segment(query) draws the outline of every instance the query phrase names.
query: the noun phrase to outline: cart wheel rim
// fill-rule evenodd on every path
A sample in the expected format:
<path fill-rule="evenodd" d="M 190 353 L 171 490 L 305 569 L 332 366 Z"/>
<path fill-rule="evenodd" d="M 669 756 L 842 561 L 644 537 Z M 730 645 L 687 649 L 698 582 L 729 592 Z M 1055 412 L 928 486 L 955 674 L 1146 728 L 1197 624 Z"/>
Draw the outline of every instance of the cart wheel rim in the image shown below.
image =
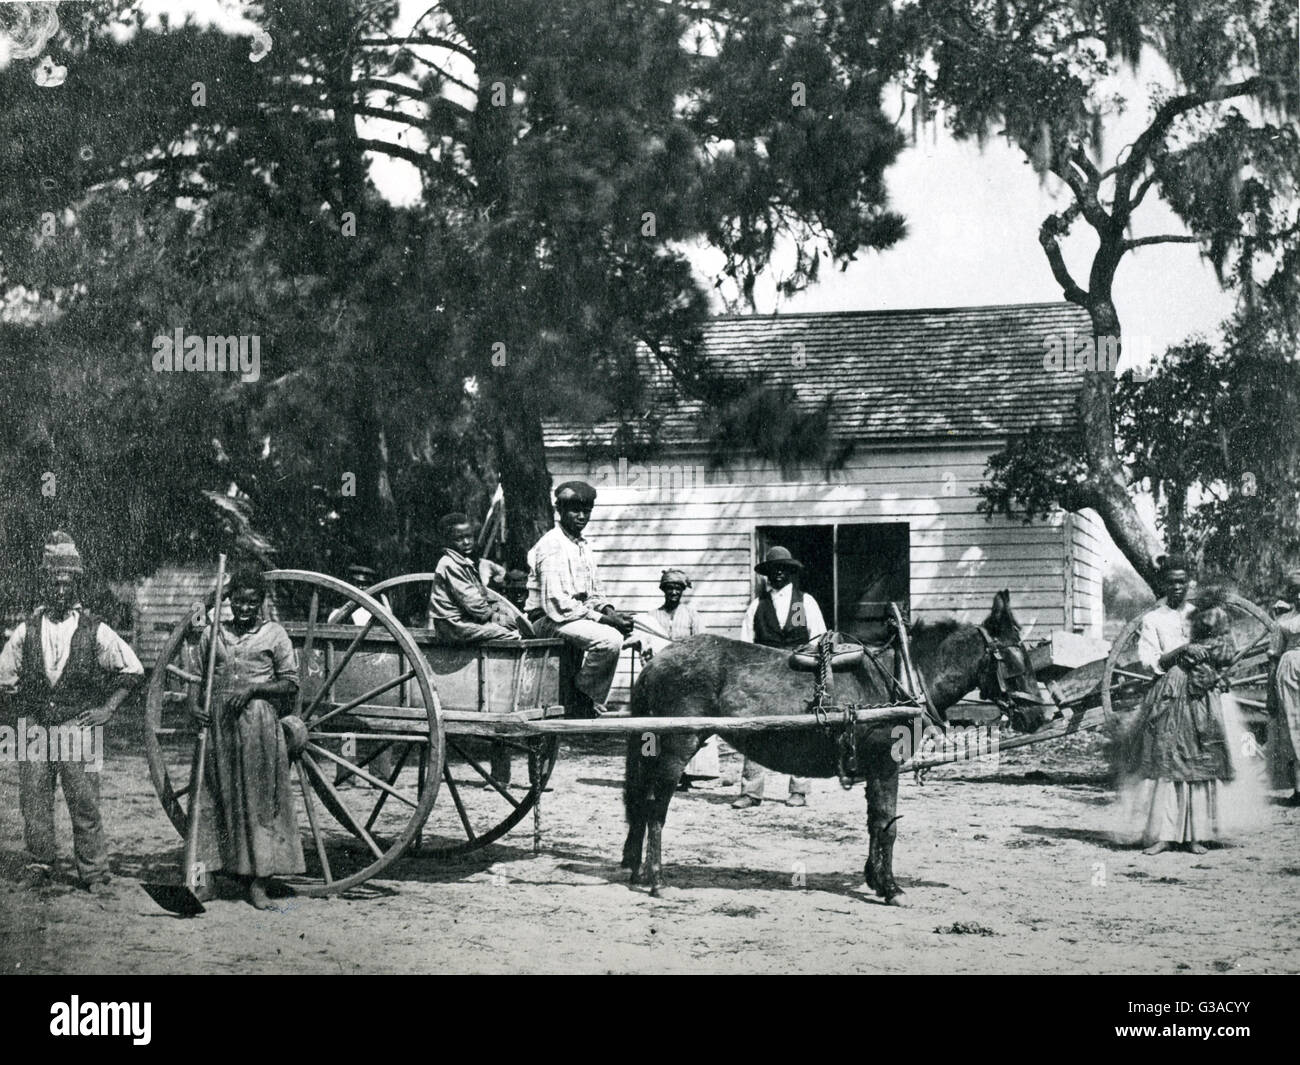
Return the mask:
<path fill-rule="evenodd" d="M 1263 712 L 1268 701 L 1268 653 L 1278 631 L 1275 621 L 1256 605 L 1234 593 L 1223 596 L 1223 605 L 1230 615 L 1234 641 L 1237 647 L 1237 660 L 1225 672 L 1232 693 L 1239 703 L 1249 711 Z M 1128 623 L 1113 643 L 1107 658 L 1102 680 L 1102 702 L 1106 717 L 1121 720 L 1138 708 L 1154 680 L 1154 674 L 1138 660 L 1137 646 L 1145 616 L 1162 604 L 1157 602 Z"/>
<path fill-rule="evenodd" d="M 278 876 L 298 895 L 328 895 L 346 891 L 374 877 L 399 858 L 417 836 L 436 800 L 445 754 L 445 737 L 432 670 L 408 630 L 379 601 L 339 579 L 307 571 L 275 570 L 263 574 L 268 584 L 267 613 L 274 613 L 276 599 L 290 600 L 293 586 L 311 587 L 307 623 L 283 622 L 301 638 L 295 642 L 301 681 L 291 712 L 304 721 L 308 742 L 293 760 L 294 807 L 302 837 L 307 873 Z M 184 833 L 190 782 L 184 759 L 184 745 L 193 728 L 171 728 L 179 712 L 182 726 L 189 722 L 181 697 L 200 679 L 180 662 L 191 619 L 185 618 L 172 630 L 153 669 L 146 699 L 145 749 L 154 788 L 172 825 Z M 394 657 L 393 679 L 374 686 L 350 711 L 338 692 L 350 683 L 349 667 L 383 654 Z M 391 778 L 369 772 L 364 756 L 349 757 L 343 746 L 358 730 L 358 722 L 364 727 L 401 732 L 379 731 L 375 745 L 401 752 Z M 323 591 L 371 613 L 368 624 L 341 632 L 320 621 L 319 602 Z M 329 778 L 329 769 L 355 780 L 374 795 L 343 798 Z M 375 705 L 374 700 L 397 697 L 397 704 Z"/>

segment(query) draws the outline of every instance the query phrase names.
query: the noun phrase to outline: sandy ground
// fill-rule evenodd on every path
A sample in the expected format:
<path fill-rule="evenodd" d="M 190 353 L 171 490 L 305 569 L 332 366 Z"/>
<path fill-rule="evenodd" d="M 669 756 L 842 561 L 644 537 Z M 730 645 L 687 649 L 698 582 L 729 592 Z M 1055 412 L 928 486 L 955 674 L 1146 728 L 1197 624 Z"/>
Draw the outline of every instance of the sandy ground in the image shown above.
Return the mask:
<path fill-rule="evenodd" d="M 407 858 L 348 898 L 287 900 L 278 911 L 259 913 L 240 901 L 217 901 L 204 916 L 186 922 L 160 912 L 140 889 L 137 881 L 173 877 L 179 840 L 157 806 L 142 756 L 116 752 L 106 766 L 104 809 L 114 852 L 115 896 L 101 904 L 66 881 L 40 896 L 14 884 L 21 848 L 16 765 L 0 764 L 0 962 L 7 971 L 71 973 L 260 972 L 1299 972 L 1300 811 L 1278 806 L 1276 791 L 1226 845 L 1198 858 L 1182 852 L 1146 858 L 1123 836 L 1121 807 L 1106 784 L 1095 735 L 1005 753 L 997 766 L 946 767 L 902 784 L 896 868 L 907 906 L 882 906 L 860 883 L 867 846 L 863 792 L 819 781 L 807 809 L 787 808 L 780 783 L 757 811 L 731 811 L 735 787 L 678 794 L 670 813 L 664 852 L 669 883 L 661 900 L 629 887 L 618 864 L 623 835 L 620 758 L 612 746 L 565 749 L 544 802 L 544 852 L 534 857 L 528 824 L 485 851 L 454 864 Z M 60 845 L 70 851 L 69 825 L 60 799 Z M 737 759 L 727 758 L 723 773 L 737 775 Z"/>

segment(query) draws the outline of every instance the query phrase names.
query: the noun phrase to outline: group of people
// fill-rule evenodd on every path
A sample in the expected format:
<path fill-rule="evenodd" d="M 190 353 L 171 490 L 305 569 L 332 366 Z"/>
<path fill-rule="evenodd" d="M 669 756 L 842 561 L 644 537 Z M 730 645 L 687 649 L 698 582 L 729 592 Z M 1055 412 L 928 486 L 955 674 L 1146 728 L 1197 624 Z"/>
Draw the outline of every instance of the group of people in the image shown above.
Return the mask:
<path fill-rule="evenodd" d="M 1139 634 L 1138 659 L 1155 677 L 1134 722 L 1128 749 L 1128 772 L 1147 783 L 1147 806 L 1143 837 L 1146 854 L 1155 855 L 1179 846 L 1194 854 L 1205 854 L 1205 844 L 1219 837 L 1219 786 L 1235 780 L 1236 772 L 1221 695 L 1225 673 L 1241 651 L 1232 639 L 1230 617 L 1220 596 L 1210 590 L 1189 603 L 1190 568 L 1183 557 L 1170 554 L 1161 563 L 1162 602 L 1144 615 Z M 1284 804 L 1300 807 L 1300 568 L 1286 575 L 1286 599 L 1279 604 L 1278 632 L 1269 649 L 1270 700 L 1276 704 L 1276 735 L 1272 746 L 1280 764 L 1288 763 L 1293 792 Z"/>
<path fill-rule="evenodd" d="M 283 627 L 264 617 L 265 579 L 256 568 L 240 568 L 229 579 L 230 618 L 217 625 L 215 697 L 209 714 L 195 700 L 191 712 L 211 733 L 199 824 L 199 857 L 209 871 L 243 880 L 253 906 L 270 906 L 271 877 L 303 872 L 304 859 L 291 790 L 289 738 L 281 724 L 299 684 L 295 652 Z M 1171 555 L 1162 563 L 1162 602 L 1144 616 L 1137 654 L 1156 677 L 1134 722 L 1129 769 L 1150 784 L 1144 841 L 1150 854 L 1181 845 L 1198 854 L 1215 834 L 1217 787 L 1235 775 L 1220 696 L 1222 674 L 1236 655 L 1225 607 L 1210 593 L 1189 604 L 1187 562 Z M 439 520 L 443 543 L 428 605 L 428 621 L 443 640 L 460 643 L 539 636 L 561 638 L 582 655 L 575 686 L 595 714 L 604 713 L 620 655 L 637 622 L 607 600 L 585 530 L 591 516 L 596 490 L 584 482 L 566 482 L 554 494 L 559 523 L 529 551 L 529 569 L 506 572 L 505 595 L 490 592 L 478 569 L 472 523 L 461 513 Z M 104 726 L 140 682 L 144 672 L 134 652 L 112 629 L 83 608 L 76 590 L 85 568 L 72 538 L 56 532 L 44 548 L 45 602 L 14 629 L 0 654 L 0 687 L 23 715 L 42 725 Z M 54 794 L 60 782 L 71 817 L 77 874 L 90 892 L 108 891 L 108 855 L 99 803 L 99 775 L 80 762 L 24 760 L 18 772 L 27 859 L 24 880 L 33 887 L 50 883 L 55 857 Z M 755 569 L 766 581 L 745 612 L 739 638 L 779 649 L 799 647 L 827 631 L 818 603 L 798 586 L 802 565 L 785 547 L 772 547 Z M 1288 610 L 1279 620 L 1279 638 L 1271 649 L 1279 740 L 1291 756 L 1294 793 L 1287 804 L 1300 806 L 1300 569 L 1287 579 Z M 703 632 L 699 615 L 682 600 L 692 581 L 682 569 L 668 568 L 659 580 L 664 601 L 650 613 L 647 629 L 673 642 Z M 764 770 L 747 760 L 735 808 L 750 809 L 764 801 Z M 684 780 L 719 776 L 716 737 L 688 765 Z M 207 661 L 209 630 L 199 627 L 191 649 L 197 663 Z M 806 806 L 809 781 L 793 778 L 788 805 Z"/>

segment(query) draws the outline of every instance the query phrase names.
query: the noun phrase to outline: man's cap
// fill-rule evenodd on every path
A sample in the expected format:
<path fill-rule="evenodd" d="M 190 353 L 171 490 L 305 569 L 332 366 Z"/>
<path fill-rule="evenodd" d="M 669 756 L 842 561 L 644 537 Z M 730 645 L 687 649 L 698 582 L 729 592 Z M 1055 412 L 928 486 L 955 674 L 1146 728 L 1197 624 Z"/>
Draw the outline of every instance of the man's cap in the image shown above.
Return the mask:
<path fill-rule="evenodd" d="M 1190 573 L 1190 569 L 1186 557 L 1180 553 L 1174 553 L 1162 556 L 1159 560 L 1159 573 L 1166 574 L 1180 570 L 1184 572 Z"/>
<path fill-rule="evenodd" d="M 684 587 L 691 587 L 692 585 L 690 580 L 683 570 L 674 568 L 670 568 L 663 571 L 659 583 L 661 588 L 666 585 L 671 584 L 678 584 Z"/>
<path fill-rule="evenodd" d="M 352 563 L 347 568 L 348 574 L 353 574 L 367 578 L 373 578 L 377 575 L 377 571 L 373 568 L 367 565 L 360 563 Z"/>
<path fill-rule="evenodd" d="M 1289 570 L 1284 576 L 1285 586 L 1288 591 L 1300 591 L 1300 568 L 1296 568 Z"/>
<path fill-rule="evenodd" d="M 596 489 L 586 482 L 580 481 L 568 481 L 558 486 L 555 491 L 555 498 L 557 505 L 565 495 L 571 495 L 578 503 L 588 506 L 594 505 L 597 494 Z"/>
<path fill-rule="evenodd" d="M 528 571 L 520 568 L 513 568 L 508 570 L 503 579 L 503 587 L 527 588 L 529 574 Z"/>
<path fill-rule="evenodd" d="M 755 566 L 755 571 L 764 575 L 769 575 L 773 569 L 780 567 L 799 571 L 803 569 L 803 564 L 793 557 L 789 550 L 781 546 L 774 546 L 768 550 L 763 561 Z"/>
<path fill-rule="evenodd" d="M 48 537 L 44 547 L 43 560 L 43 568 L 49 573 L 68 573 L 79 575 L 84 573 L 81 557 L 71 537 L 65 532 L 57 529 Z"/>

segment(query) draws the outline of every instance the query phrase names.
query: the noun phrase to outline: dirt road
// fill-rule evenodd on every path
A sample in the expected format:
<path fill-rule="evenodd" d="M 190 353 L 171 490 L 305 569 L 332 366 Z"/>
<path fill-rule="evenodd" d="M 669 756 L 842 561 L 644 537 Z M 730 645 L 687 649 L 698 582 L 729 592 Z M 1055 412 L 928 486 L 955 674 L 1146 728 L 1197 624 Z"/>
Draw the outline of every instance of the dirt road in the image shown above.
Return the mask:
<path fill-rule="evenodd" d="M 1198 858 L 1182 852 L 1146 858 L 1123 837 L 1122 811 L 1106 785 L 1094 735 L 1059 744 L 1007 752 L 996 767 L 968 765 L 933 771 L 924 786 L 904 780 L 896 868 L 906 892 L 904 908 L 882 906 L 861 884 L 867 846 L 863 792 L 820 781 L 806 810 L 770 800 L 752 812 L 731 811 L 735 789 L 684 792 L 674 800 L 664 839 L 668 887 L 659 901 L 629 887 L 617 864 L 622 843 L 621 758 L 613 747 L 564 752 L 545 800 L 543 854 L 534 858 L 525 828 L 469 860 L 452 864 L 406 859 L 349 898 L 287 900 L 278 912 L 258 913 L 241 901 L 218 901 L 200 918 L 183 922 L 157 910 L 136 882 L 174 875 L 178 839 L 159 811 L 142 757 L 118 753 L 106 765 L 104 807 L 117 870 L 116 896 L 102 904 L 66 883 L 39 897 L 14 886 L 22 850 L 15 764 L 0 764 L 0 962 L 7 971 L 99 973 L 124 972 L 1300 972 L 1300 812 L 1270 802 L 1224 846 Z M 60 808 L 60 846 L 71 850 L 67 813 Z"/>

